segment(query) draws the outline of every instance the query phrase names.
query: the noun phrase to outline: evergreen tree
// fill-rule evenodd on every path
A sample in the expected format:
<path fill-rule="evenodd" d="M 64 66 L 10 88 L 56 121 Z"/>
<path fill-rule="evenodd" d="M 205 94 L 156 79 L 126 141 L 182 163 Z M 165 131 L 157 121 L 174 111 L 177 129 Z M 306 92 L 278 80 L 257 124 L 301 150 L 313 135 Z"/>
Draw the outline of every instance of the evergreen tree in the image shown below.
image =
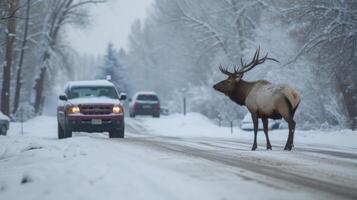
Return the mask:
<path fill-rule="evenodd" d="M 99 73 L 97 77 L 99 79 L 104 79 L 109 75 L 111 76 L 111 80 L 117 88 L 119 92 L 127 92 L 128 90 L 128 85 L 125 65 L 120 60 L 120 56 L 119 52 L 115 49 L 112 43 L 109 43 L 107 47 L 106 54 L 104 57 L 103 65 L 101 68 Z"/>

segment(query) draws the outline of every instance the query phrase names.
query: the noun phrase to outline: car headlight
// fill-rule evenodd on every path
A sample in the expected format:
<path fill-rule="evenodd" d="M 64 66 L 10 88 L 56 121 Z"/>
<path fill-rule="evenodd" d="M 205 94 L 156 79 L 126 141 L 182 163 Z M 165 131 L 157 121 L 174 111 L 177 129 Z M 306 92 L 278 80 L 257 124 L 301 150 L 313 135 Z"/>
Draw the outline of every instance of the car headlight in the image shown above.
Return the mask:
<path fill-rule="evenodd" d="M 68 112 L 71 114 L 78 113 L 80 112 L 80 108 L 77 106 L 72 106 L 68 108 Z"/>
<path fill-rule="evenodd" d="M 123 113 L 123 108 L 120 106 L 113 106 L 113 113 Z"/>

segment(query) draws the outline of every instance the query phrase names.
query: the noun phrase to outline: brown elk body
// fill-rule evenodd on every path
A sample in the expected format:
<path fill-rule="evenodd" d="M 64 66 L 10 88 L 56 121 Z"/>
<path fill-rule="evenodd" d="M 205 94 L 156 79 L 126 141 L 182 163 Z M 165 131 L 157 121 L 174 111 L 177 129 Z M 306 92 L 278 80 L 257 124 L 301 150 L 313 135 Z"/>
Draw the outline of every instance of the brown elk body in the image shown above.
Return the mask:
<path fill-rule="evenodd" d="M 234 72 L 229 72 L 227 68 L 223 69 L 221 65 L 220 68 L 221 72 L 229 76 L 228 78 L 214 85 L 213 88 L 220 92 L 224 93 L 226 95 L 233 101 L 240 105 L 244 106 L 245 105 L 251 114 L 254 126 L 254 142 L 252 148 L 254 151 L 257 147 L 258 118 L 261 118 L 263 123 L 263 127 L 266 138 L 267 145 L 267 149 L 272 149 L 268 134 L 268 118 L 277 119 L 283 118 L 289 124 L 289 135 L 285 146 L 285 150 L 292 150 L 293 145 L 295 126 L 294 115 L 300 101 L 300 96 L 297 91 L 287 85 L 275 85 L 265 80 L 261 80 L 250 82 L 242 80 L 243 74 L 252 69 L 257 65 L 261 64 L 267 60 L 272 60 L 278 62 L 278 61 L 272 58 L 268 58 L 267 55 L 259 60 L 259 48 L 255 54 L 252 61 L 248 64 L 243 65 L 243 61 L 241 61 L 242 66 L 240 69 L 234 68 Z"/>

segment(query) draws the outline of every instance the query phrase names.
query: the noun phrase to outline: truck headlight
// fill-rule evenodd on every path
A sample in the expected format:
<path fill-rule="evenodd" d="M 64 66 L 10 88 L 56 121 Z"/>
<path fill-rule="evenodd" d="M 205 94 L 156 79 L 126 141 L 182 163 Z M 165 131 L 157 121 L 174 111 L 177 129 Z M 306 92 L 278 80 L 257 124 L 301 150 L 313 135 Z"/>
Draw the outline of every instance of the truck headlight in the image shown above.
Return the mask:
<path fill-rule="evenodd" d="M 80 111 L 80 108 L 77 106 L 72 106 L 68 108 L 68 112 L 72 114 L 77 113 L 81 112 Z"/>
<path fill-rule="evenodd" d="M 123 108 L 120 106 L 113 106 L 113 113 L 123 113 Z"/>

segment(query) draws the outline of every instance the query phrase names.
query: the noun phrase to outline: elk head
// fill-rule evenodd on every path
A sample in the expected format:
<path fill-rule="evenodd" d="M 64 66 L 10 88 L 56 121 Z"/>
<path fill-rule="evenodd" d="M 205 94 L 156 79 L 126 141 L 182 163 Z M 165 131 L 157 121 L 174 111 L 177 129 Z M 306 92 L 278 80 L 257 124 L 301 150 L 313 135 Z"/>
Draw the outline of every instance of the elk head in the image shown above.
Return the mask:
<path fill-rule="evenodd" d="M 235 87 L 236 83 L 238 83 L 242 78 L 244 74 L 252 69 L 256 66 L 263 63 L 267 60 L 272 60 L 278 62 L 276 59 L 267 57 L 269 56 L 268 55 L 267 53 L 265 57 L 259 59 L 260 49 L 261 48 L 258 48 L 255 53 L 251 62 L 247 64 L 243 64 L 243 60 L 241 57 L 241 67 L 239 68 L 238 69 L 236 65 L 233 70 L 233 72 L 228 72 L 228 67 L 224 68 L 220 64 L 219 68 L 222 73 L 228 76 L 228 78 L 224 80 L 219 82 L 213 86 L 214 89 L 227 95 L 233 91 Z"/>

